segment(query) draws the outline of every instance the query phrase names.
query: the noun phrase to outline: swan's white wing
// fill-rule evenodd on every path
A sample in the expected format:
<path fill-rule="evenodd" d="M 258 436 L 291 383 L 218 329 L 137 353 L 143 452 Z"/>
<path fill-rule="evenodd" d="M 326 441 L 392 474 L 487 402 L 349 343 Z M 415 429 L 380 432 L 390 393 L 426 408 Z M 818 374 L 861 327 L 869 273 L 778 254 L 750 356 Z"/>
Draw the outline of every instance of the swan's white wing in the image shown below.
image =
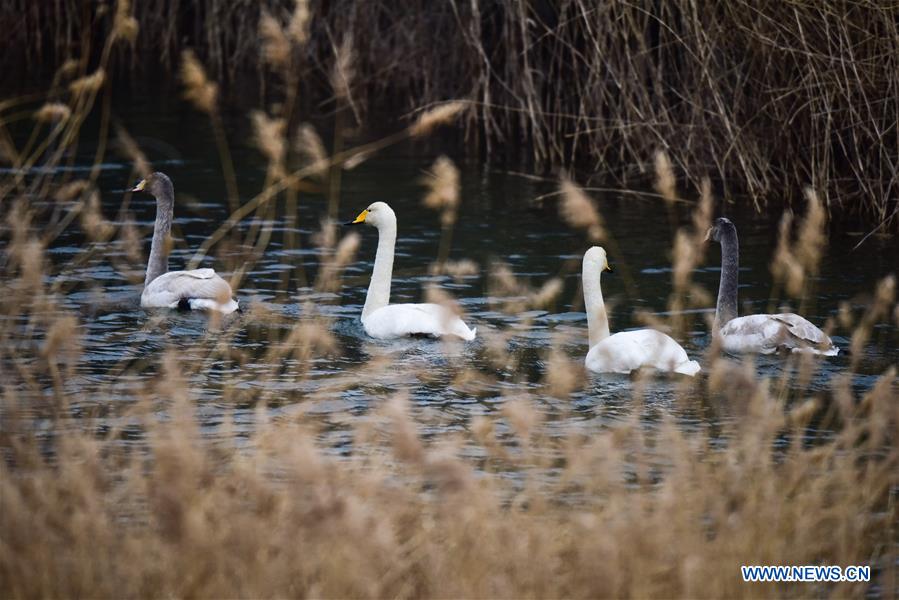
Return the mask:
<path fill-rule="evenodd" d="M 429 304 L 394 304 L 377 309 L 362 320 L 365 332 L 373 338 L 388 339 L 412 335 L 430 335 L 439 337 L 447 335 L 453 335 L 468 341 L 475 338 L 476 330 L 468 328 L 466 324 L 450 310 L 440 305 L 427 303 Z"/>
<path fill-rule="evenodd" d="M 180 302 L 186 301 L 191 309 L 207 309 L 218 310 L 224 313 L 230 313 L 237 309 L 237 303 L 233 300 L 230 285 L 210 268 L 185 271 L 175 271 L 166 273 L 153 280 L 142 292 L 141 306 L 151 308 L 177 308 Z"/>
<path fill-rule="evenodd" d="M 782 349 L 793 351 L 807 351 L 831 356 L 837 354 L 838 350 L 828 336 L 801 316 L 792 313 L 750 315 L 733 319 L 721 328 L 722 343 L 725 350 L 734 353 L 752 352 L 770 354 Z"/>
<path fill-rule="evenodd" d="M 602 340 L 589 350 L 584 364 L 592 371 L 599 372 L 629 373 L 642 368 L 652 368 L 660 371 L 675 372 L 693 376 L 700 370 L 699 364 L 689 359 L 685 351 L 675 340 L 663 333 L 652 329 L 643 329 L 633 331 L 619 332 Z"/>

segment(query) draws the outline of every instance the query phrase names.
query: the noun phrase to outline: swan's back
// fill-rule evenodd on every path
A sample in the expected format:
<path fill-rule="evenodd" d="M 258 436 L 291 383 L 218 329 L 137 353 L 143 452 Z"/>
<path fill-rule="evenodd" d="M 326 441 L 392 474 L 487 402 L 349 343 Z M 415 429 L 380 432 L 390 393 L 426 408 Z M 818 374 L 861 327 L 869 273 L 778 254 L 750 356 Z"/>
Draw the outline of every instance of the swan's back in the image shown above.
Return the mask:
<path fill-rule="evenodd" d="M 231 286 L 210 268 L 183 271 L 174 271 L 165 273 L 154 279 L 144 288 L 141 297 L 141 306 L 147 308 L 177 308 L 185 304 L 191 309 L 217 310 L 226 314 L 236 311 L 239 305 L 233 300 Z"/>
<path fill-rule="evenodd" d="M 475 339 L 476 329 L 471 329 L 449 309 L 438 304 L 423 303 L 421 304 L 397 304 L 385 306 L 376 310 L 362 319 L 364 329 L 369 336 L 381 339 L 389 339 L 412 335 L 429 335 L 439 337 L 450 335 L 469 341 Z"/>
<path fill-rule="evenodd" d="M 805 351 L 830 356 L 838 354 L 838 349 L 824 332 L 799 315 L 792 313 L 763 314 L 740 317 L 728 321 L 720 330 L 723 348 L 728 352 L 735 353 L 751 352 L 769 354 L 782 350 L 797 352 Z"/>
<path fill-rule="evenodd" d="M 671 337 L 661 332 L 651 329 L 643 329 L 632 331 L 620 332 L 603 339 L 590 349 L 585 360 L 585 364 L 589 370 L 601 373 L 628 373 L 643 368 L 651 368 L 659 371 L 679 373 L 692 376 L 699 372 L 700 366 L 697 362 L 689 359 L 684 349 Z"/>

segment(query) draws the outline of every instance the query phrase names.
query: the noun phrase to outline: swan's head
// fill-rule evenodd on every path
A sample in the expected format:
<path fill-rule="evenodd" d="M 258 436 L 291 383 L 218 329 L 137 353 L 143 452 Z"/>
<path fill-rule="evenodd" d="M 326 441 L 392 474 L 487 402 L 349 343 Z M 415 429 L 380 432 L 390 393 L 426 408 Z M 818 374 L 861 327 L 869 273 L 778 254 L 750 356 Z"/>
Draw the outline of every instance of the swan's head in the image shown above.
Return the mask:
<path fill-rule="evenodd" d="M 144 191 L 149 193 L 158 199 L 165 198 L 169 199 L 173 197 L 173 185 L 171 180 L 168 176 L 161 172 L 153 172 L 131 189 L 132 192 Z"/>
<path fill-rule="evenodd" d="M 722 217 L 715 220 L 714 225 L 706 232 L 705 241 L 713 240 L 717 242 L 720 242 L 723 236 L 731 232 L 735 233 L 736 230 L 734 224 L 727 218 Z"/>
<path fill-rule="evenodd" d="M 595 268 L 601 271 L 607 270 L 612 271 L 607 259 L 606 251 L 602 247 L 594 246 L 589 249 L 585 254 L 584 259 L 584 268 Z"/>
<path fill-rule="evenodd" d="M 346 224 L 351 225 L 365 224 L 379 228 L 385 225 L 396 223 L 396 217 L 394 212 L 385 202 L 375 202 L 359 214 L 356 219 Z"/>

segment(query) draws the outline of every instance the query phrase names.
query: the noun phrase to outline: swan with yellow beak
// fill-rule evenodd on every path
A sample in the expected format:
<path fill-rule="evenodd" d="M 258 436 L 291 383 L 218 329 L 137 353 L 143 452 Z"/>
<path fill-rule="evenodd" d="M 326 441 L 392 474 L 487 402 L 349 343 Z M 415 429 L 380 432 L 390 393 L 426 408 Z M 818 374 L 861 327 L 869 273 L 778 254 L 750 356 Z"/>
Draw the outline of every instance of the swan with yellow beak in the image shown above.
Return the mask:
<path fill-rule="evenodd" d="M 364 330 L 371 338 L 390 339 L 414 335 L 428 335 L 438 337 L 450 336 L 469 341 L 476 337 L 476 328 L 470 328 L 449 308 L 440 304 L 430 303 L 389 304 L 397 229 L 397 222 L 395 212 L 385 202 L 374 202 L 347 225 L 368 225 L 378 229 L 378 243 L 372 275 L 361 317 Z"/>

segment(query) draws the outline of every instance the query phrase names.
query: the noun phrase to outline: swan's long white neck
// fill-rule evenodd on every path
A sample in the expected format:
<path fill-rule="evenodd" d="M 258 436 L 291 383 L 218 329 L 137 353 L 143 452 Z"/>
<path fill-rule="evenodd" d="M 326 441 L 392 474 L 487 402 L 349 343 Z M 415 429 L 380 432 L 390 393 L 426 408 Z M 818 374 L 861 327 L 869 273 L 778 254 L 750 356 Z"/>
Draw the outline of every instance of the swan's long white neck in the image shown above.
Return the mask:
<path fill-rule="evenodd" d="M 590 261 L 584 261 L 582 273 L 582 282 L 584 294 L 585 308 L 587 314 L 589 338 L 589 347 L 591 348 L 610 335 L 608 320 L 600 285 L 602 266 Z"/>
<path fill-rule="evenodd" d="M 735 228 L 723 228 L 720 234 L 720 242 L 722 250 L 722 265 L 715 319 L 715 329 L 718 329 L 738 316 L 738 287 L 739 265 L 739 246 L 737 234 Z"/>
<path fill-rule="evenodd" d="M 378 245 L 371 279 L 362 313 L 362 319 L 366 318 L 369 314 L 380 308 L 387 306 L 389 302 L 397 228 L 396 217 L 386 218 L 387 222 L 378 226 Z"/>
<path fill-rule="evenodd" d="M 173 194 L 164 194 L 157 198 L 157 209 L 149 259 L 147 267 L 144 286 L 148 285 L 155 279 L 168 271 L 168 246 L 167 241 L 171 229 L 173 214 Z"/>

